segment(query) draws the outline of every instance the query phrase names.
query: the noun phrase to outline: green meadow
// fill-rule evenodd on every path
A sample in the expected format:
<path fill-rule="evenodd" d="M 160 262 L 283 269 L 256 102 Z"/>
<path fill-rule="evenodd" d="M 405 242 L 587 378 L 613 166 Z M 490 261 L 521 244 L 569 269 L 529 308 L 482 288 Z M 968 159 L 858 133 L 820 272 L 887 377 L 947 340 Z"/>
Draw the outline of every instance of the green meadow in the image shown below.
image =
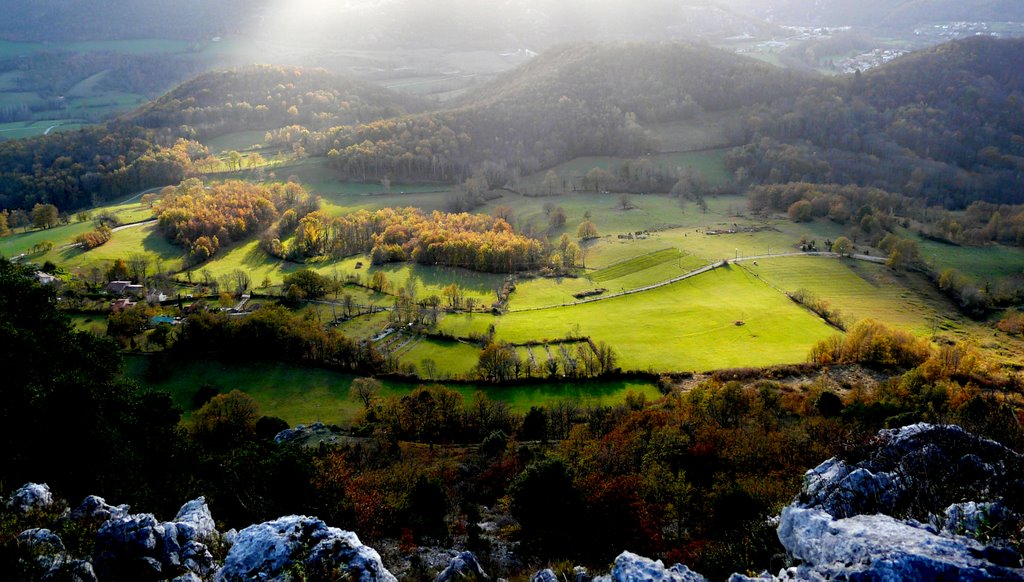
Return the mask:
<path fill-rule="evenodd" d="M 144 356 L 129 356 L 125 362 L 125 375 L 137 381 L 146 388 L 168 392 L 176 404 L 188 412 L 191 408 L 193 398 L 201 386 L 211 386 L 223 393 L 238 389 L 254 397 L 260 407 L 260 414 L 282 418 L 292 425 L 317 421 L 339 424 L 350 422 L 363 406 L 350 398 L 349 393 L 353 376 L 315 368 L 306 368 L 274 363 L 247 364 L 225 363 L 209 360 L 175 364 L 162 372 L 147 373 L 151 358 Z M 526 413 L 531 406 L 545 406 L 568 400 L 579 406 L 613 405 L 622 403 L 629 393 L 642 394 L 650 401 L 661 396 L 651 383 L 629 381 L 540 384 L 510 387 L 478 386 L 459 384 L 450 386 L 468 403 L 479 390 L 491 399 L 505 402 L 514 413 Z M 380 397 L 401 397 L 409 393 L 418 384 L 386 381 Z"/>
<path fill-rule="evenodd" d="M 494 324 L 496 339 L 513 343 L 580 335 L 606 342 L 618 351 L 623 369 L 664 371 L 677 370 L 703 370 L 739 366 L 754 366 L 803 361 L 814 342 L 836 333 L 821 320 L 793 303 L 785 296 L 738 267 L 719 268 L 709 273 L 650 291 L 586 304 L 533 311 L 514 312 L 498 317 L 477 314 L 446 316 L 439 327 L 456 338 L 484 332 Z"/>

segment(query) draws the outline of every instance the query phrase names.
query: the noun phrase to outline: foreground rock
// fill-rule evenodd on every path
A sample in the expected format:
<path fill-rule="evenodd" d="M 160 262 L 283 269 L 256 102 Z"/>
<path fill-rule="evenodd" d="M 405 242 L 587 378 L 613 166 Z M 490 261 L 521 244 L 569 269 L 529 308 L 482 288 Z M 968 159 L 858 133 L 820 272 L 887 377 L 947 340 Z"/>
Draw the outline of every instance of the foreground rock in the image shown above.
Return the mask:
<path fill-rule="evenodd" d="M 112 517 L 100 526 L 96 538 L 95 568 L 101 579 L 161 580 L 178 577 L 207 579 L 217 573 L 218 568 L 207 545 L 217 537 L 205 499 L 201 497 L 185 504 L 174 521 L 160 523 L 152 514 L 125 515 Z"/>
<path fill-rule="evenodd" d="M 12 494 L 7 502 L 7 506 L 17 512 L 24 514 L 35 511 L 44 511 L 54 507 L 54 498 L 47 484 L 27 483 Z"/>
<path fill-rule="evenodd" d="M 831 459 L 808 473 L 799 498 L 782 512 L 778 534 L 783 546 L 801 565 L 780 573 L 780 577 L 810 579 L 846 578 L 895 579 L 1024 580 L 1021 558 L 1007 543 L 1021 520 L 1024 500 L 1024 457 L 996 442 L 972 435 L 958 427 L 920 424 L 880 432 L 876 443 L 857 460 Z"/>
<path fill-rule="evenodd" d="M 383 565 L 379 555 L 373 548 L 363 545 L 355 534 L 328 526 L 319 519 L 302 516 L 287 516 L 276 520 L 248 527 L 239 532 L 216 579 L 220 581 L 263 580 L 286 580 L 291 573 L 290 569 L 299 564 L 310 579 L 340 579 L 367 582 L 379 581 L 392 582 L 397 580 Z"/>
<path fill-rule="evenodd" d="M 703 576 L 692 571 L 685 565 L 677 564 L 667 569 L 660 560 L 654 561 L 629 552 L 624 552 L 616 558 L 614 567 L 610 576 L 602 576 L 595 578 L 593 582 L 612 582 L 639 581 L 662 582 L 708 582 Z"/>
<path fill-rule="evenodd" d="M 807 473 L 800 495 L 781 513 L 777 535 L 795 566 L 780 571 L 777 576 L 766 573 L 755 579 L 734 573 L 731 582 L 755 580 L 1024 580 L 1024 563 L 1009 541 L 1021 537 L 1020 523 L 1024 523 L 1024 457 L 998 443 L 970 434 L 958 427 L 921 424 L 881 432 L 871 446 L 846 459 L 833 458 Z M 663 564 L 626 552 L 617 557 L 611 576 L 597 577 L 594 581 L 699 581 L 705 579 L 680 564 L 666 569 Z M 536 573 L 534 581 L 550 581 L 556 578 L 550 570 Z"/>
<path fill-rule="evenodd" d="M 460 553 L 451 560 L 446 568 L 437 575 L 434 582 L 449 582 L 468 579 L 484 580 L 489 578 L 480 565 L 473 553 L 466 551 Z"/>

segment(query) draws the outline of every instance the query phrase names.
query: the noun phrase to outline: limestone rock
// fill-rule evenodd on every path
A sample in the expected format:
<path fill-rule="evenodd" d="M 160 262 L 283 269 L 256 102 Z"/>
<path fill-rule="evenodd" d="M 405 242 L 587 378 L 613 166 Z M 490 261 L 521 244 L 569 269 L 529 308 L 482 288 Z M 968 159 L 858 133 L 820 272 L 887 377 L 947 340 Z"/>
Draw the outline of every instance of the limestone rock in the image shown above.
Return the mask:
<path fill-rule="evenodd" d="M 326 425 L 321 422 L 316 422 L 308 426 L 300 424 L 292 428 L 283 430 L 274 437 L 274 443 L 279 444 L 300 440 L 304 440 L 314 435 L 326 433 L 330 433 L 330 429 Z"/>
<path fill-rule="evenodd" d="M 862 514 L 882 513 L 887 515 L 911 517 L 925 522 L 952 504 L 966 500 L 989 501 L 1024 499 L 1024 457 L 996 442 L 973 435 L 956 426 L 917 424 L 897 429 L 880 431 L 874 445 L 857 464 L 834 458 L 807 473 L 803 489 L 796 502 L 801 506 L 819 508 L 838 518 Z"/>
<path fill-rule="evenodd" d="M 531 579 L 531 582 L 560 582 L 558 578 L 551 569 L 547 569 L 536 572 Z"/>
<path fill-rule="evenodd" d="M 91 563 L 85 560 L 74 560 L 60 567 L 53 568 L 42 577 L 42 582 L 98 582 L 98 579 Z"/>
<path fill-rule="evenodd" d="M 194 538 L 203 541 L 210 541 L 216 534 L 216 525 L 205 499 L 203 496 L 188 502 L 181 507 L 174 520 L 175 522 L 189 524 L 194 530 Z"/>
<path fill-rule="evenodd" d="M 937 535 L 920 524 L 903 522 L 886 515 L 861 515 L 837 519 L 820 509 L 788 507 L 783 510 L 779 533 L 780 540 L 793 557 L 805 563 L 804 574 L 809 570 L 824 578 L 906 579 L 1024 580 L 1024 572 L 1007 560 L 998 559 L 981 544 L 968 538 L 956 536 L 945 537 Z"/>
<path fill-rule="evenodd" d="M 301 559 L 308 576 L 338 577 L 365 582 L 381 581 L 392 582 L 397 580 L 383 565 L 377 552 L 361 543 L 355 534 L 328 526 L 319 519 L 294 515 L 247 527 L 239 533 L 216 579 L 225 582 L 255 579 L 268 580 L 284 580 L 289 567 Z"/>
<path fill-rule="evenodd" d="M 479 564 L 472 552 L 465 551 L 452 558 L 448 566 L 435 578 L 435 582 L 449 582 L 464 579 L 474 575 L 478 579 L 487 579 L 488 577 Z"/>
<path fill-rule="evenodd" d="M 627 551 L 620 554 L 616 559 L 611 575 L 594 578 L 594 582 L 626 582 L 639 581 L 662 582 L 708 582 L 703 576 L 691 570 L 685 565 L 677 564 L 667 569 L 660 560 L 655 561 Z"/>
<path fill-rule="evenodd" d="M 897 579 L 1024 580 L 1021 558 L 1011 547 L 978 542 L 981 532 L 998 542 L 1000 533 L 1011 535 L 1024 510 L 1024 457 L 994 441 L 972 435 L 959 427 L 919 424 L 880 432 L 874 444 L 860 454 L 857 462 L 833 458 L 807 473 L 800 496 L 781 513 L 778 537 L 791 556 L 803 564 L 780 573 L 780 579 Z"/>
<path fill-rule="evenodd" d="M 103 497 L 91 495 L 84 499 L 82 503 L 71 512 L 71 519 L 78 521 L 86 520 L 101 523 L 113 519 L 126 517 L 129 513 L 129 506 L 124 504 L 116 506 L 108 505 Z"/>
<path fill-rule="evenodd" d="M 54 506 L 54 498 L 47 484 L 27 483 L 13 493 L 6 503 L 8 507 L 20 513 L 28 513 L 32 511 L 39 511 L 49 509 Z"/>
<path fill-rule="evenodd" d="M 49 570 L 60 565 L 66 560 L 65 547 L 61 539 L 49 529 L 41 528 L 33 528 L 21 532 L 17 537 L 19 544 L 28 549 L 34 557 L 36 563 L 44 570 Z"/>
<path fill-rule="evenodd" d="M 175 521 L 159 523 L 152 514 L 143 514 L 115 517 L 105 522 L 97 532 L 96 557 L 96 567 L 100 576 L 122 579 L 133 578 L 143 580 L 167 579 L 193 574 L 201 578 L 207 578 L 213 575 L 218 569 L 209 550 L 205 544 L 217 536 L 209 510 L 203 498 L 184 504 Z"/>

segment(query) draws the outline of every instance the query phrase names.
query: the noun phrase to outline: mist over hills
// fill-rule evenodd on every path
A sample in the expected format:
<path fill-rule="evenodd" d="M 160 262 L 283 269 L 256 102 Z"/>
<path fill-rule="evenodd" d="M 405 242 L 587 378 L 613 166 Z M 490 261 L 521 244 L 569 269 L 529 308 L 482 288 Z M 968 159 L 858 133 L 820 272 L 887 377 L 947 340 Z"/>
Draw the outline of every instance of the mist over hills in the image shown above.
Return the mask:
<path fill-rule="evenodd" d="M 686 0 L 681 2 L 665 0 L 587 2 L 583 0 L 512 0 L 501 2 L 449 0 L 427 3 L 410 0 L 367 0 L 336 3 L 307 0 L 288 2 L 268 0 L 208 2 L 200 0 L 138 2 L 134 0 L 86 0 L 69 4 L 55 0 L 39 0 L 6 6 L 6 17 L 0 25 L 0 38 L 22 41 L 49 41 L 160 38 L 199 40 L 244 33 L 276 42 L 351 48 L 412 47 L 465 48 L 504 48 L 522 46 L 537 50 L 565 41 L 720 39 L 735 37 L 769 38 L 783 33 L 778 25 L 853 26 L 870 29 L 907 29 L 921 24 L 960 21 L 1024 21 L 1024 6 L 1013 0 L 980 0 L 966 3 L 953 0 L 882 1 L 818 0 Z"/>

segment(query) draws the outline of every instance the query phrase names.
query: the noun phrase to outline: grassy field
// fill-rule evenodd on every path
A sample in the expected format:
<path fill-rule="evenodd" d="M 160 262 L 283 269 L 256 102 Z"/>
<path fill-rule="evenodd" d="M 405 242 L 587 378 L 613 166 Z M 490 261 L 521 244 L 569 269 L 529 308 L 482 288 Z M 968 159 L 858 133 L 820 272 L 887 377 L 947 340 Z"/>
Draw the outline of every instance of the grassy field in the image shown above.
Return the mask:
<path fill-rule="evenodd" d="M 754 366 L 803 361 L 814 342 L 835 333 L 825 323 L 793 303 L 785 296 L 739 268 L 723 268 L 710 273 L 651 291 L 587 304 L 539 311 L 513 312 L 500 317 L 451 315 L 444 318 L 440 328 L 457 337 L 466 337 L 472 332 L 483 333 L 491 323 L 495 326 L 497 339 L 514 343 L 565 337 L 570 333 L 589 336 L 596 341 L 606 341 L 618 351 L 623 369 L 684 370 L 702 370 L 738 366 Z"/>
<path fill-rule="evenodd" d="M 126 258 L 135 253 L 142 252 L 151 259 L 150 269 L 154 270 L 157 262 L 161 263 L 161 271 L 177 271 L 183 267 L 183 254 L 181 248 L 173 245 L 162 235 L 158 232 L 155 223 L 143 226 L 128 228 L 114 233 L 110 241 L 99 247 L 86 251 L 76 248 L 69 248 L 58 251 L 60 258 L 59 264 L 72 268 L 98 266 L 104 267 L 118 258 Z"/>
<path fill-rule="evenodd" d="M 126 357 L 125 374 L 145 387 L 170 393 L 176 404 L 189 411 L 192 399 L 201 386 L 210 385 L 224 393 L 237 388 L 253 396 L 259 405 L 261 414 L 280 417 L 292 424 L 307 423 L 319 420 L 328 423 L 347 423 L 357 414 L 361 405 L 349 398 L 349 388 L 354 377 L 321 369 L 296 367 L 283 364 L 228 364 L 212 361 L 178 364 L 155 380 L 147 380 L 148 358 L 141 356 Z M 477 390 L 482 390 L 489 398 L 506 402 L 514 412 L 524 413 L 532 406 L 550 405 L 563 400 L 570 400 L 581 406 L 609 405 L 622 403 L 629 392 L 644 394 L 649 401 L 659 397 L 656 387 L 648 383 L 616 381 L 593 383 L 559 383 L 534 385 L 523 387 L 499 387 L 462 385 L 452 386 L 468 402 Z M 409 393 L 416 384 L 384 382 L 382 397 L 400 397 Z"/>
<path fill-rule="evenodd" d="M 680 172 L 689 170 L 701 176 L 712 186 L 720 186 L 732 178 L 726 167 L 724 161 L 728 149 L 715 149 L 705 151 L 678 153 L 655 154 L 642 158 L 650 161 L 655 169 Z M 604 157 L 581 157 L 558 165 L 551 169 L 567 186 L 566 190 L 571 190 L 573 186 L 580 187 L 583 176 L 592 168 L 610 169 L 614 174 L 621 164 L 632 159 L 628 158 Z M 545 170 L 522 179 L 520 186 L 526 189 L 539 189 L 548 170 Z"/>
<path fill-rule="evenodd" d="M 431 339 L 424 339 L 416 342 L 413 346 L 402 353 L 400 357 L 401 362 L 415 365 L 419 376 L 425 379 L 440 380 L 469 376 L 479 360 L 480 348 L 473 345 L 457 342 L 443 341 Z M 436 368 L 436 372 L 433 377 L 429 376 L 423 361 L 428 359 L 432 360 Z"/>
<path fill-rule="evenodd" d="M 677 262 L 684 256 L 678 248 L 667 248 L 624 261 L 596 271 L 588 276 L 593 282 L 602 282 L 609 281 L 670 262 Z"/>
<path fill-rule="evenodd" d="M 851 324 L 859 319 L 872 318 L 924 335 L 931 332 L 938 317 L 950 325 L 944 315 L 954 309 L 952 305 L 937 305 L 908 289 L 908 275 L 901 276 L 881 265 L 863 262 L 817 257 L 787 257 L 783 258 L 759 260 L 757 265 L 744 262 L 743 267 L 769 283 L 787 292 L 805 289 L 822 299 L 829 301 Z"/>
<path fill-rule="evenodd" d="M 90 332 L 99 335 L 105 335 L 107 327 L 107 319 L 105 315 L 99 314 L 74 314 L 70 316 L 72 323 L 77 330 Z"/>
<path fill-rule="evenodd" d="M 922 256 L 938 270 L 953 268 L 972 278 L 982 281 L 993 281 L 1007 276 L 1024 274 L 1024 248 L 995 245 L 980 247 L 954 246 L 927 240 L 919 240 L 918 245 Z"/>
<path fill-rule="evenodd" d="M 267 130 L 252 130 L 250 131 L 236 132 L 204 140 L 203 144 L 215 155 L 221 153 L 235 150 L 240 152 L 249 150 L 263 142 Z"/>

